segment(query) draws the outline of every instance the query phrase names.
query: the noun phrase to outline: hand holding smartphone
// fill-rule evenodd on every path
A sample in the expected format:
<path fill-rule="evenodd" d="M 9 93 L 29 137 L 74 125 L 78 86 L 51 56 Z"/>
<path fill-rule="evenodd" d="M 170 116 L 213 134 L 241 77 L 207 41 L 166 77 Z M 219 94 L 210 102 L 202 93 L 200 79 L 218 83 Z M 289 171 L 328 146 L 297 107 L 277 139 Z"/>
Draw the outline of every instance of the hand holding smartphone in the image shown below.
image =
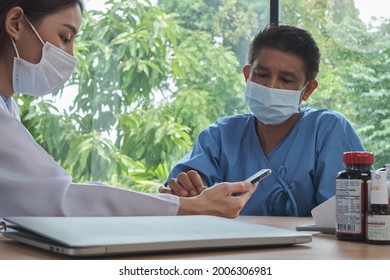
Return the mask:
<path fill-rule="evenodd" d="M 272 172 L 271 169 L 261 169 L 261 170 L 257 172 L 245 180 L 243 181 L 247 181 L 251 182 L 252 185 L 256 184 L 256 183 L 265 178 Z M 232 196 L 238 196 L 241 194 L 239 193 L 232 193 Z"/>

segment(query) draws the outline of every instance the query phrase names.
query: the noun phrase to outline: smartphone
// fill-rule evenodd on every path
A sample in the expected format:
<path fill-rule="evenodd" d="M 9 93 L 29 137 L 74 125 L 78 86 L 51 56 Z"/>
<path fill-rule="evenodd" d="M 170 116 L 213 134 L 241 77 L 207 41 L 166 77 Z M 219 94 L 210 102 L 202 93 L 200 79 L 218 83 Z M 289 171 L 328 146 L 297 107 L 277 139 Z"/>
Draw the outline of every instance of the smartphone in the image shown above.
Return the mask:
<path fill-rule="evenodd" d="M 251 182 L 253 184 L 254 184 L 267 177 L 272 172 L 271 169 L 261 169 L 261 170 L 257 172 L 245 180 Z"/>
<path fill-rule="evenodd" d="M 266 177 L 272 172 L 271 169 L 261 169 L 261 170 L 257 172 L 245 180 L 243 181 L 247 181 L 251 182 L 252 185 L 255 184 Z M 239 193 L 232 193 L 232 196 L 238 196 L 241 194 Z"/>

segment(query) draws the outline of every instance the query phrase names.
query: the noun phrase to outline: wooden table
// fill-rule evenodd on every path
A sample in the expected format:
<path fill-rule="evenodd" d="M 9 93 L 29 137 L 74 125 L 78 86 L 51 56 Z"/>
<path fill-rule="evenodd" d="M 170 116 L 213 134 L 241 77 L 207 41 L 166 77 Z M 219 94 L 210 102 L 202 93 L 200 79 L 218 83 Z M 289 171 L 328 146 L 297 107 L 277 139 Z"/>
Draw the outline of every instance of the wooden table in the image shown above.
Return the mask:
<path fill-rule="evenodd" d="M 259 248 L 247 249 L 235 249 L 212 251 L 172 253 L 126 255 L 111 257 L 104 257 L 104 259 L 123 260 L 151 260 L 155 259 L 162 260 L 180 259 L 187 260 L 267 260 L 339 260 L 390 259 L 390 245 L 376 245 L 358 242 L 341 241 L 336 239 L 334 235 L 318 233 L 314 233 L 312 242 L 300 245 L 285 247 Z M 72 258 L 42 250 L 0 237 L 0 259 L 5 260 L 25 260 L 36 259 L 40 260 L 59 259 L 74 259 Z M 245 221 L 290 229 L 294 230 L 297 225 L 314 223 L 311 217 L 282 217 L 242 216 L 237 219 Z"/>

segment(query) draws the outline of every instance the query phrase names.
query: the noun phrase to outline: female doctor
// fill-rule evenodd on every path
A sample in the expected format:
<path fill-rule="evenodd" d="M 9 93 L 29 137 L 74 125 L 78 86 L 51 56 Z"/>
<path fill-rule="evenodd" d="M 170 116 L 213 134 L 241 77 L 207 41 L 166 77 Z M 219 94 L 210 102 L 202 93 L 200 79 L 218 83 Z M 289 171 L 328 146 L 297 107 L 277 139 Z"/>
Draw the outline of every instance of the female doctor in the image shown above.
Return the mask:
<path fill-rule="evenodd" d="M 0 5 L 0 210 L 0 217 L 24 215 L 33 216 L 60 216 L 165 215 L 207 214 L 235 218 L 255 190 L 249 182 L 222 183 L 203 192 L 199 195 L 191 198 L 182 198 L 167 194 L 152 195 L 95 184 L 74 184 L 71 180 L 71 176 L 50 157 L 34 140 L 21 123 L 16 103 L 12 97 L 15 92 L 35 96 L 42 96 L 58 89 L 72 75 L 76 62 L 73 53 L 73 44 L 81 22 L 83 9 L 83 0 L 1 0 Z M 238 192 L 243 194 L 240 196 L 230 196 Z"/>

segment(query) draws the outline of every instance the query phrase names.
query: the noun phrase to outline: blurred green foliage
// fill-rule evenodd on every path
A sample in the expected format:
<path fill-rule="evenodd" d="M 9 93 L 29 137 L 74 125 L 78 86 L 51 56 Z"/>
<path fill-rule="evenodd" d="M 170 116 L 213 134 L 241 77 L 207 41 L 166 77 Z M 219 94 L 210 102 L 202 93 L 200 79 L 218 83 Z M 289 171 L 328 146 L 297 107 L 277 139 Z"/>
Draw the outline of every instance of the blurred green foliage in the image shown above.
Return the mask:
<path fill-rule="evenodd" d="M 268 23 L 269 1 L 231 0 L 201 0 L 197 1 L 181 0 L 161 0 L 155 5 L 149 1 L 123 0 L 106 0 L 107 11 L 86 11 L 80 34 L 75 47 L 78 64 L 76 72 L 67 84 L 68 88 L 75 88 L 78 94 L 70 107 L 60 111 L 52 100 L 18 96 L 23 122 L 33 136 L 73 177 L 73 181 L 98 181 L 146 192 L 156 192 L 158 187 L 164 183 L 174 163 L 189 151 L 196 136 L 201 130 L 221 116 L 248 111 L 242 100 L 245 82 L 240 70 L 245 63 L 247 47 L 253 35 Z M 375 153 L 377 167 L 389 162 L 390 110 L 389 106 L 390 90 L 390 50 L 385 48 L 378 52 L 357 52 L 346 48 L 333 39 L 328 19 L 329 1 L 322 0 L 283 0 L 281 7 L 282 23 L 295 25 L 310 31 L 320 47 L 322 54 L 318 88 L 306 105 L 318 108 L 328 108 L 342 112 L 352 121 L 367 149 Z M 336 2 L 349 11 L 347 19 L 340 22 L 338 27 L 350 34 L 351 28 L 364 34 L 363 26 L 356 23 L 358 19 L 350 0 Z M 53 95 L 59 98 L 68 91 L 63 89 Z M 390 32 L 386 24 L 383 32 Z"/>

